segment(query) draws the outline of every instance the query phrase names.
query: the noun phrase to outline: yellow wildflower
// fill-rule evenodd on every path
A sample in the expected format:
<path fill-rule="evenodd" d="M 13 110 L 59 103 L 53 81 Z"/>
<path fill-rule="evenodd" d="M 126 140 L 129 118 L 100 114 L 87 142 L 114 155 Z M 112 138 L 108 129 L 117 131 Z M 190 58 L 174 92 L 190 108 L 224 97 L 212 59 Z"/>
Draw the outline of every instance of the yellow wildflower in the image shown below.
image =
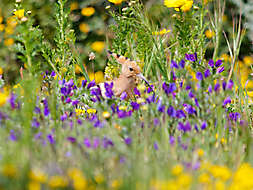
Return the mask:
<path fill-rule="evenodd" d="M 216 178 L 219 178 L 225 181 L 229 179 L 231 176 L 232 175 L 230 169 L 225 166 L 221 166 L 216 165 L 212 166 L 211 167 L 209 170 L 212 175 Z"/>
<path fill-rule="evenodd" d="M 226 187 L 223 181 L 219 180 L 215 182 L 215 190 L 225 190 L 226 188 Z"/>
<path fill-rule="evenodd" d="M 90 30 L 89 25 L 83 22 L 79 25 L 79 27 L 80 31 L 84 33 L 88 33 Z"/>
<path fill-rule="evenodd" d="M 5 27 L 5 25 L 4 24 L 0 24 L 0 32 L 4 31 Z"/>
<path fill-rule="evenodd" d="M 2 106 L 7 102 L 8 98 L 9 95 L 7 91 L 3 91 L 5 92 L 0 92 L 0 108 Z"/>
<path fill-rule="evenodd" d="M 231 57 L 227 54 L 223 54 L 222 53 L 221 58 L 224 62 L 229 62 L 227 61 L 231 62 Z"/>
<path fill-rule="evenodd" d="M 125 111 L 127 108 L 127 106 L 119 106 L 119 110 L 121 110 Z"/>
<path fill-rule="evenodd" d="M 89 108 L 88 110 L 87 108 L 87 112 L 88 114 L 92 114 L 96 113 L 96 109 Z"/>
<path fill-rule="evenodd" d="M 253 57 L 249 56 L 245 56 L 243 59 L 244 64 L 248 65 L 246 66 L 251 66 L 253 63 Z"/>
<path fill-rule="evenodd" d="M 71 11 L 76 10 L 77 10 L 79 5 L 78 6 L 78 2 L 72 2 L 70 5 L 70 9 Z"/>
<path fill-rule="evenodd" d="M 73 181 L 73 186 L 75 190 L 78 190 L 85 189 L 85 188 L 87 184 L 87 182 L 85 178 L 80 170 L 76 168 L 72 168 L 68 170 L 68 174 L 69 176 Z"/>
<path fill-rule="evenodd" d="M 7 25 L 12 26 L 10 27 L 15 27 L 17 25 L 16 16 L 12 16 L 12 17 L 7 18 Z"/>
<path fill-rule="evenodd" d="M 6 46 L 10 46 L 14 44 L 14 39 L 10 38 L 8 38 L 4 40 L 4 45 Z"/>
<path fill-rule="evenodd" d="M 168 30 L 164 29 L 158 32 L 152 32 L 152 35 L 163 35 L 171 32 L 171 30 Z"/>
<path fill-rule="evenodd" d="M 87 16 L 87 17 L 91 16 L 95 13 L 95 9 L 92 7 L 84 7 L 86 8 L 82 8 L 81 13 L 83 16 Z"/>
<path fill-rule="evenodd" d="M 95 81 L 97 84 L 103 82 L 104 82 L 104 73 L 101 71 L 97 71 L 95 74 Z"/>
<path fill-rule="evenodd" d="M 5 34 L 10 35 L 14 33 L 14 28 L 11 26 L 7 26 L 5 29 Z"/>
<path fill-rule="evenodd" d="M 121 126 L 117 124 L 115 124 L 114 128 L 115 128 L 120 131 L 121 131 Z"/>
<path fill-rule="evenodd" d="M 40 183 L 34 181 L 30 181 L 28 185 L 28 190 L 40 190 L 41 188 L 40 187 Z"/>
<path fill-rule="evenodd" d="M 24 9 L 22 9 L 14 11 L 14 15 L 19 19 L 22 19 L 24 16 Z"/>
<path fill-rule="evenodd" d="M 0 16 L 0 24 L 3 22 L 3 18 L 4 17 Z"/>
<path fill-rule="evenodd" d="M 0 75 L 2 75 L 3 74 L 3 70 L 0 66 Z"/>
<path fill-rule="evenodd" d="M 80 66 L 76 64 L 75 67 L 75 73 L 78 74 L 82 71 L 81 67 Z"/>
<path fill-rule="evenodd" d="M 208 184 L 211 182 L 210 177 L 207 173 L 202 173 L 198 178 L 199 183 Z"/>
<path fill-rule="evenodd" d="M 178 10 L 180 9 L 185 12 L 189 11 L 191 9 L 193 2 L 193 0 L 164 0 L 164 5 L 168 7 L 169 8 L 175 8 L 176 11 L 180 11 Z"/>
<path fill-rule="evenodd" d="M 138 104 L 141 104 L 145 102 L 145 99 L 141 98 L 138 98 L 137 101 Z"/>
<path fill-rule="evenodd" d="M 107 111 L 106 111 L 102 113 L 103 117 L 106 119 L 108 119 L 110 117 L 110 113 Z"/>
<path fill-rule="evenodd" d="M 95 181 L 99 184 L 103 183 L 104 181 L 104 176 L 102 174 L 98 174 L 94 177 L 95 179 Z"/>
<path fill-rule="evenodd" d="M 215 32 L 209 29 L 205 31 L 205 34 L 208 39 L 211 39 L 215 34 Z"/>
<path fill-rule="evenodd" d="M 238 169 L 235 173 L 233 179 L 231 186 L 232 187 L 231 189 L 236 186 L 237 187 L 241 187 L 237 189 L 252 189 L 253 187 L 253 179 L 252 181 L 253 175 L 253 168 L 247 163 L 243 163 Z"/>
<path fill-rule="evenodd" d="M 197 152 L 198 156 L 201 157 L 205 154 L 204 153 L 203 149 L 198 149 Z"/>
<path fill-rule="evenodd" d="M 181 186 L 179 187 L 184 187 L 181 189 L 184 189 L 190 186 L 192 179 L 192 177 L 188 174 L 182 174 L 178 176 L 177 183 Z"/>
<path fill-rule="evenodd" d="M 32 180 L 34 181 L 32 182 L 45 183 L 47 179 L 47 175 L 45 173 L 38 169 L 34 169 L 36 170 L 31 170 L 29 173 L 29 178 Z"/>
<path fill-rule="evenodd" d="M 67 186 L 68 184 L 68 182 L 66 178 L 62 176 L 52 176 L 49 180 L 48 185 L 52 188 L 63 188 Z"/>
<path fill-rule="evenodd" d="M 172 169 L 171 172 L 171 173 L 176 176 L 177 176 L 181 174 L 183 170 L 183 166 L 180 164 L 175 165 Z"/>
<path fill-rule="evenodd" d="M 117 189 L 121 186 L 122 182 L 122 180 L 113 180 L 111 183 L 112 190 L 113 189 Z"/>
<path fill-rule="evenodd" d="M 121 4 L 123 1 L 124 0 L 107 0 L 110 2 L 117 5 Z"/>
<path fill-rule="evenodd" d="M 97 41 L 91 44 L 92 51 L 93 50 L 100 53 L 102 52 L 105 46 L 105 43 L 102 41 Z"/>
<path fill-rule="evenodd" d="M 2 171 L 3 175 L 7 177 L 14 178 L 17 176 L 17 169 L 14 165 L 10 164 L 7 164 L 3 166 Z"/>

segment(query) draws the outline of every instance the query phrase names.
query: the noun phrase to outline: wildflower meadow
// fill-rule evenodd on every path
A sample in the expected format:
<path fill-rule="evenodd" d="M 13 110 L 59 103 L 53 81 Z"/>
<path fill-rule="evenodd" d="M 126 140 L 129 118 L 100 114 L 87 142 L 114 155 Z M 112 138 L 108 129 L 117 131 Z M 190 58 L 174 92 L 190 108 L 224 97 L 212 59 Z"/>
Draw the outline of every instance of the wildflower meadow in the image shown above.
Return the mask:
<path fill-rule="evenodd" d="M 253 184 L 253 63 L 253 2 L 248 0 L 41 0 L 0 0 L 0 190 L 41 190 L 54 189 L 77 190 L 217 190 L 253 190 Z"/>

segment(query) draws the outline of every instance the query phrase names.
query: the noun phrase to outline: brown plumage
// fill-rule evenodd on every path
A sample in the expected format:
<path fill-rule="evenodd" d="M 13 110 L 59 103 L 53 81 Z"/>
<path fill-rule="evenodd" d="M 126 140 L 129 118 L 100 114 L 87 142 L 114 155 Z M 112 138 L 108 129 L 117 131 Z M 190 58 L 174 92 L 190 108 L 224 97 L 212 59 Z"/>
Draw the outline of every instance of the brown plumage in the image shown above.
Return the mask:
<path fill-rule="evenodd" d="M 113 91 L 115 96 L 119 97 L 124 92 L 126 92 L 129 98 L 133 97 L 133 91 L 134 89 L 137 85 L 137 77 L 144 78 L 142 74 L 141 75 L 141 70 L 140 68 L 135 61 L 133 61 L 128 58 L 118 54 L 108 51 L 108 54 L 112 56 L 116 59 L 118 63 L 122 65 L 121 73 L 119 77 L 113 80 Z"/>

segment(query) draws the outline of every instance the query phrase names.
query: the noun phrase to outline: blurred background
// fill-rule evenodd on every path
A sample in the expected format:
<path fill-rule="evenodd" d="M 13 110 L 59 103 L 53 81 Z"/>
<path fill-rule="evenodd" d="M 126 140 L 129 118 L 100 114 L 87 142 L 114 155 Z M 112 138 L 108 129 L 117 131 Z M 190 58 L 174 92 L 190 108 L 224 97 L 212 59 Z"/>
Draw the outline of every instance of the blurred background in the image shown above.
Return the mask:
<path fill-rule="evenodd" d="M 114 23 L 108 11 L 112 9 L 119 11 L 126 5 L 126 1 L 116 5 L 106 0 L 68 0 L 67 7 L 70 11 L 69 19 L 75 32 L 76 38 L 76 45 L 83 63 L 87 69 L 92 80 L 96 74 L 96 79 L 103 80 L 103 72 L 107 62 L 106 49 L 110 49 L 109 40 L 113 38 L 113 34 L 110 30 L 109 25 Z M 0 75 L 3 74 L 5 81 L 9 84 L 14 84 L 19 76 L 19 68 L 23 65 L 18 56 L 13 49 L 13 45 L 15 41 L 15 24 L 11 23 L 15 1 L 13 0 L 0 0 Z M 249 68 L 252 64 L 253 44 L 253 0 L 227 0 L 225 12 L 223 20 L 226 33 L 231 33 L 233 26 L 232 19 L 238 17 L 242 13 L 243 26 L 245 29 L 245 36 L 241 47 L 241 51 L 239 56 L 241 63 L 245 63 Z M 42 29 L 45 40 L 50 41 L 52 44 L 55 36 L 55 26 L 56 24 L 54 12 L 56 0 L 26 0 L 22 2 L 25 10 L 31 10 L 32 17 L 35 19 L 35 23 Z M 150 17 L 155 25 L 160 29 L 166 27 L 170 22 L 168 18 L 172 17 L 173 12 L 164 6 L 162 0 L 142 0 L 148 10 Z M 205 35 L 210 42 L 207 49 L 206 58 L 211 57 L 213 50 L 213 46 L 212 42 L 213 32 L 207 29 Z M 222 47 L 218 54 L 224 58 L 228 58 L 228 50 L 226 42 L 223 37 L 221 43 Z M 96 56 L 95 65 L 89 65 L 88 56 L 90 52 L 94 52 Z M 42 68 L 46 70 L 51 68 L 46 64 L 42 64 Z M 77 65 L 76 70 L 76 74 L 81 76 L 80 69 Z M 209 4 L 209 11 L 212 11 L 213 3 Z"/>

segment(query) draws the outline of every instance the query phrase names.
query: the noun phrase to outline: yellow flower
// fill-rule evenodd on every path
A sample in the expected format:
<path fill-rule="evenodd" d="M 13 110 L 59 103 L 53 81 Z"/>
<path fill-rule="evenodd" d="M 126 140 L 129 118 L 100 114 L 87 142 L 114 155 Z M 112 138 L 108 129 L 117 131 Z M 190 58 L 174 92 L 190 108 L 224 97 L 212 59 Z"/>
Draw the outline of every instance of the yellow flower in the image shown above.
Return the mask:
<path fill-rule="evenodd" d="M 3 70 L 0 66 L 0 75 L 2 75 L 3 74 Z"/>
<path fill-rule="evenodd" d="M 7 26 L 5 29 L 5 34 L 10 35 L 14 33 L 14 28 L 11 26 Z"/>
<path fill-rule="evenodd" d="M 87 184 L 87 182 L 85 178 L 80 170 L 76 168 L 72 168 L 68 170 L 68 174 L 69 176 L 73 181 L 73 186 L 75 190 L 80 190 L 85 189 L 85 188 Z"/>
<path fill-rule="evenodd" d="M 219 178 L 225 181 L 229 179 L 231 176 L 232 175 L 230 169 L 225 166 L 221 166 L 216 165 L 212 166 L 211 167 L 209 170 L 212 175 L 216 178 Z"/>
<path fill-rule="evenodd" d="M 201 157 L 205 154 L 204 153 L 203 149 L 198 149 L 197 152 L 198 156 Z"/>
<path fill-rule="evenodd" d="M 2 15 L 1 17 L 0 15 L 0 25 L 2 23 L 3 19 Z"/>
<path fill-rule="evenodd" d="M 15 27 L 17 25 L 16 16 L 12 16 L 12 17 L 7 18 L 7 25 L 12 26 L 10 27 Z"/>
<path fill-rule="evenodd" d="M 104 176 L 102 174 L 98 174 L 94 177 L 95 179 L 95 181 L 99 184 L 103 183 L 104 181 Z"/>
<path fill-rule="evenodd" d="M 10 164 L 7 164 L 3 166 L 2 171 L 3 175 L 7 177 L 14 178 L 17 176 L 17 169 L 14 165 Z"/>
<path fill-rule="evenodd" d="M 87 16 L 87 17 L 91 16 L 95 13 L 95 9 L 92 7 L 84 7 L 86 8 L 82 8 L 81 13 L 83 16 Z"/>
<path fill-rule="evenodd" d="M 193 2 L 193 0 L 164 0 L 164 5 L 168 7 L 169 8 L 175 8 L 176 11 L 180 11 L 178 10 L 180 9 L 185 12 L 189 11 L 191 9 Z"/>
<path fill-rule="evenodd" d="M 87 112 L 88 114 L 92 114 L 96 113 L 96 109 L 89 108 L 88 110 L 87 108 Z"/>
<path fill-rule="evenodd" d="M 117 5 L 121 4 L 123 1 L 124 0 L 107 0 L 110 2 Z"/>
<path fill-rule="evenodd" d="M 221 58 L 224 62 L 229 62 L 227 61 L 231 62 L 231 57 L 227 54 L 223 54 L 222 53 Z"/>
<path fill-rule="evenodd" d="M 158 32 L 152 32 L 152 35 L 163 35 L 171 32 L 171 30 L 168 30 L 164 29 Z"/>
<path fill-rule="evenodd" d="M 16 11 L 15 10 L 14 14 L 18 19 L 22 19 L 24 16 L 24 9 L 21 9 Z"/>
<path fill-rule="evenodd" d="M 113 189 L 117 189 L 121 186 L 122 182 L 122 180 L 113 180 L 111 183 L 112 190 Z"/>
<path fill-rule="evenodd" d="M 72 11 L 78 9 L 78 5 L 79 7 L 78 2 L 72 2 L 70 5 L 70 10 Z"/>
<path fill-rule="evenodd" d="M 0 24 L 0 32 L 4 31 L 5 27 L 5 25 L 4 24 Z"/>
<path fill-rule="evenodd" d="M 47 179 L 47 175 L 43 172 L 38 169 L 34 169 L 36 170 L 31 170 L 29 173 L 29 177 L 33 182 L 44 183 L 45 183 Z"/>
<path fill-rule="evenodd" d="M 66 178 L 62 176 L 52 176 L 49 180 L 49 181 L 48 185 L 52 188 L 63 188 L 67 186 L 68 184 L 68 182 Z"/>
<path fill-rule="evenodd" d="M 252 189 L 253 187 L 253 179 L 252 181 L 253 175 L 253 168 L 247 163 L 243 163 L 234 174 L 234 176 L 232 182 L 231 187 L 236 186 L 241 188 L 237 188 L 240 189 Z"/>
<path fill-rule="evenodd" d="M 181 189 L 184 189 L 190 186 L 192 179 L 192 177 L 188 174 L 182 174 L 178 176 L 177 183 L 181 186 L 179 187 L 184 187 Z"/>
<path fill-rule="evenodd" d="M 95 74 L 95 81 L 97 84 L 103 82 L 104 82 L 104 73 L 101 71 L 97 71 Z"/>
<path fill-rule="evenodd" d="M 88 33 L 90 30 L 89 25 L 83 22 L 79 25 L 79 27 L 80 31 L 84 33 Z"/>
<path fill-rule="evenodd" d="M 91 44 L 92 51 L 93 50 L 100 53 L 102 52 L 105 46 L 105 43 L 102 41 L 97 41 Z"/>
<path fill-rule="evenodd" d="M 208 39 L 211 39 L 215 34 L 215 32 L 211 30 L 209 30 L 209 29 L 205 31 L 205 34 Z"/>
<path fill-rule="evenodd" d="M 0 108 L 2 106 L 7 102 L 8 98 L 9 95 L 7 91 L 3 91 L 5 92 L 0 92 Z"/>
<path fill-rule="evenodd" d="M 202 173 L 198 178 L 199 183 L 207 184 L 211 182 L 210 177 L 207 173 Z"/>
<path fill-rule="evenodd" d="M 244 64 L 248 65 L 246 66 L 251 66 L 253 63 L 253 57 L 249 56 L 245 56 L 243 59 Z"/>
<path fill-rule="evenodd" d="M 110 113 L 107 111 L 106 111 L 102 113 L 103 117 L 106 119 L 108 119 L 110 117 Z"/>
<path fill-rule="evenodd" d="M 10 46 L 14 44 L 14 39 L 10 38 L 8 38 L 4 40 L 4 45 L 6 46 Z"/>
<path fill-rule="evenodd" d="M 119 110 L 121 110 L 125 111 L 127 108 L 127 106 L 119 106 Z"/>
<path fill-rule="evenodd" d="M 40 187 L 40 183 L 34 181 L 30 181 L 28 185 L 28 190 L 40 190 L 41 188 Z"/>
<path fill-rule="evenodd" d="M 172 169 L 171 172 L 171 173 L 176 176 L 177 176 L 181 174 L 183 170 L 183 166 L 180 164 L 175 165 Z"/>
<path fill-rule="evenodd" d="M 215 190 L 225 190 L 226 188 L 226 187 L 223 181 L 219 180 L 215 182 Z"/>

